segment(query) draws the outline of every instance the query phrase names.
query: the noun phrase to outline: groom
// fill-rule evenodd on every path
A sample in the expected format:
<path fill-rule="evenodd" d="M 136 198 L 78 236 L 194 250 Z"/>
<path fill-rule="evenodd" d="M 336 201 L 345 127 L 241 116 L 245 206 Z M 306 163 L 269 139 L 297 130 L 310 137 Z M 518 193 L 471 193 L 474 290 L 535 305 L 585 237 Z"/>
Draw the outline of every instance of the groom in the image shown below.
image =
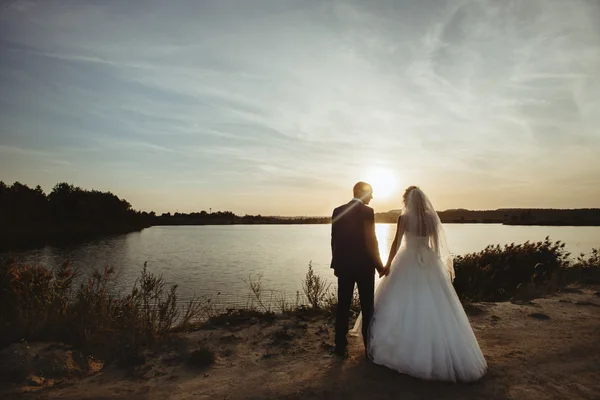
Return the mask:
<path fill-rule="evenodd" d="M 332 251 L 332 261 L 331 265 L 338 280 L 338 302 L 335 329 L 335 353 L 343 357 L 347 356 L 347 336 L 350 310 L 355 284 L 358 286 L 359 296 L 362 314 L 362 333 L 365 347 L 367 351 L 368 330 L 373 311 L 375 269 L 379 272 L 380 277 L 386 274 L 380 257 L 375 230 L 374 211 L 368 205 L 373 197 L 373 189 L 368 183 L 358 182 L 353 189 L 354 198 L 348 203 L 336 208 L 333 212 L 331 241 Z"/>

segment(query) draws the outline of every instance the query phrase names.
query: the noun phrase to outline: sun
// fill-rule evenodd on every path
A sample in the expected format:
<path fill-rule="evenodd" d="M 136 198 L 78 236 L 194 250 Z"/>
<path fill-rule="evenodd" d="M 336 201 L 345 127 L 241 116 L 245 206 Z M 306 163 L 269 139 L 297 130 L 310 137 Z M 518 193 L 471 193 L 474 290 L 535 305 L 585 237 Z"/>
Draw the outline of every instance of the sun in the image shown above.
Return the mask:
<path fill-rule="evenodd" d="M 372 168 L 365 175 L 365 181 L 373 186 L 373 196 L 376 198 L 388 199 L 393 194 L 394 194 L 397 188 L 397 179 L 395 174 L 390 170 L 383 168 Z"/>

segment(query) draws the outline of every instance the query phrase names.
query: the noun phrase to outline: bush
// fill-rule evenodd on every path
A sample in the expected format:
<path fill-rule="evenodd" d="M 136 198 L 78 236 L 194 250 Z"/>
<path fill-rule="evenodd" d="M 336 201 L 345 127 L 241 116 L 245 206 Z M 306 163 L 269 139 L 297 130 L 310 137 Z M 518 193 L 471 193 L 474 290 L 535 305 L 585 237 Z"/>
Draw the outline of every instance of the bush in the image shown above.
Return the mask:
<path fill-rule="evenodd" d="M 0 264 L 0 345 L 22 340 L 57 340 L 78 346 L 98 358 L 124 363 L 139 360 L 142 349 L 162 341 L 175 327 L 202 317 L 201 313 L 205 310 L 200 299 L 194 298 L 182 308 L 178 303 L 176 285 L 168 287 L 162 277 L 148 272 L 145 263 L 139 279 L 129 293 L 124 295 L 117 294 L 113 285 L 117 277 L 113 268 L 106 267 L 103 272 L 96 271 L 76 287 L 75 281 L 78 274 L 72 270 L 68 262 L 52 271 L 42 266 L 26 266 L 9 262 Z"/>
<path fill-rule="evenodd" d="M 579 255 L 575 264 L 567 270 L 568 277 L 569 281 L 577 281 L 586 284 L 600 284 L 600 249 L 596 248 L 591 250 L 591 252 L 587 257 L 583 253 Z"/>
<path fill-rule="evenodd" d="M 20 266 L 13 262 L 0 263 L 0 346 L 24 338 L 20 335 L 26 331 L 29 339 L 36 339 L 44 337 L 54 338 L 62 333 L 61 322 L 70 311 L 73 284 L 76 274 L 72 271 L 70 263 L 64 263 L 52 271 L 40 265 L 28 266 Z"/>
<path fill-rule="evenodd" d="M 309 305 L 313 308 L 318 309 L 322 307 L 328 296 L 330 285 L 326 280 L 315 274 L 312 267 L 312 263 L 309 263 L 309 268 L 304 281 L 302 282 L 303 290 Z"/>
<path fill-rule="evenodd" d="M 553 242 L 547 237 L 543 242 L 505 245 L 504 247 L 498 246 L 489 246 L 481 252 L 455 257 L 454 261 L 456 273 L 454 285 L 458 295 L 463 299 L 473 301 L 504 301 L 522 297 L 527 298 L 537 297 L 551 291 L 557 290 L 570 281 L 568 271 L 571 265 L 569 259 L 570 254 L 564 250 L 565 244 L 559 241 Z"/>

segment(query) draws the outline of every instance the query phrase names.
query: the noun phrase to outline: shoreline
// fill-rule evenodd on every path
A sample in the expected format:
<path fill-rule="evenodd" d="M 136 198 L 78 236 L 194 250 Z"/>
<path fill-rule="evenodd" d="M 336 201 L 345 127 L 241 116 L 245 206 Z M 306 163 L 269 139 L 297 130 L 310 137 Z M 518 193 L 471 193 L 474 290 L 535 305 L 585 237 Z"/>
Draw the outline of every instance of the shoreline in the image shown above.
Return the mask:
<path fill-rule="evenodd" d="M 343 360 L 329 355 L 326 345 L 333 342 L 332 317 L 317 313 L 276 314 L 270 319 L 255 317 L 235 322 L 203 326 L 190 332 L 179 334 L 162 347 L 144 352 L 144 363 L 125 368 L 86 358 L 74 347 L 52 342 L 34 342 L 14 345 L 3 350 L 3 366 L 17 357 L 31 359 L 28 370 L 18 367 L 25 375 L 20 383 L 6 384 L 0 393 L 5 399 L 34 399 L 42 396 L 47 399 L 168 399 L 181 400 L 202 397 L 237 399 L 331 399 L 397 398 L 410 399 L 430 398 L 453 400 L 468 398 L 536 400 L 540 398 L 551 399 L 595 399 L 600 390 L 600 349 L 597 345 L 597 333 L 600 329 L 600 286 L 576 286 L 562 292 L 525 302 L 469 303 L 465 308 L 489 367 L 487 374 L 479 381 L 468 384 L 419 380 L 365 361 L 361 339 L 349 337 L 349 358 Z M 198 364 L 194 364 L 192 354 L 198 354 L 198 348 L 214 356 Z"/>
<path fill-rule="evenodd" d="M 356 399 L 392 397 L 458 399 L 470 398 L 503 399 L 593 399 L 600 389 L 600 349 L 597 344 L 600 321 L 600 249 L 594 249 L 590 255 L 569 262 L 563 243 L 547 240 L 543 242 L 491 247 L 470 255 L 455 257 L 456 278 L 452 283 L 474 330 L 489 367 L 489 373 L 479 382 L 463 385 L 417 380 L 365 361 L 361 339 L 350 339 L 350 358 L 342 360 L 330 354 L 337 301 L 336 291 L 309 267 L 301 286 L 305 298 L 293 302 L 281 297 L 271 304 L 268 290 L 255 281 L 247 281 L 252 301 L 242 308 L 221 308 L 208 297 L 197 297 L 188 301 L 178 296 L 177 286 L 144 268 L 129 293 L 111 290 L 119 275 L 110 267 L 88 274 L 86 282 L 77 282 L 78 273 L 67 262 L 55 269 L 37 265 L 1 264 L 0 311 L 0 392 L 3 398 L 93 399 L 104 398 L 168 398 L 178 400 L 201 397 L 238 399 L 249 398 L 328 399 L 332 397 Z M 361 312 L 357 297 L 351 307 L 354 318 Z"/>

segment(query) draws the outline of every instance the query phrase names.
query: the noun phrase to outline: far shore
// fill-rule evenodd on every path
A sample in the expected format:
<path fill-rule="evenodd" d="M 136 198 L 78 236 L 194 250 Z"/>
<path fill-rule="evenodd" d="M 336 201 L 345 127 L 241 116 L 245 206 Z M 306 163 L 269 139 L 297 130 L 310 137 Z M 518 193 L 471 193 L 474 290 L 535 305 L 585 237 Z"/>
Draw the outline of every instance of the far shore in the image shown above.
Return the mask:
<path fill-rule="evenodd" d="M 48 195 L 39 187 L 31 188 L 18 182 L 8 185 L 0 181 L 0 232 L 0 251 L 39 247 L 48 244 L 72 244 L 104 236 L 139 231 L 150 226 L 254 225 L 331 224 L 331 216 L 310 217 L 305 215 L 296 217 L 251 215 L 238 215 L 231 211 L 200 211 L 188 213 L 164 213 L 159 215 L 153 211 L 141 211 L 133 209 L 130 203 L 112 193 L 85 189 L 65 182 L 57 183 Z M 574 209 L 506 208 L 490 210 L 470 210 L 461 208 L 438 211 L 441 222 L 448 224 L 500 224 L 522 226 L 600 226 L 600 208 Z M 375 223 L 396 223 L 402 210 L 397 209 L 384 212 L 375 212 Z"/>
<path fill-rule="evenodd" d="M 305 222 L 301 221 L 287 221 L 282 219 L 274 222 L 236 222 L 232 221 L 224 222 L 184 222 L 164 223 L 154 224 L 148 227 L 159 226 L 205 226 L 228 225 L 326 225 L 331 224 L 331 221 L 316 222 L 310 221 Z M 498 221 L 488 221 L 466 220 L 464 221 L 442 221 L 443 224 L 470 224 L 495 225 L 518 226 L 568 226 L 575 227 L 596 226 L 600 226 L 600 223 L 586 223 L 576 224 L 557 221 L 556 222 L 542 223 L 509 223 Z M 394 224 L 397 222 L 387 221 L 375 221 L 379 224 Z"/>
<path fill-rule="evenodd" d="M 498 224 L 522 226 L 600 226 L 600 209 L 514 209 L 474 210 L 458 209 L 452 210 L 439 211 L 438 214 L 442 222 L 448 224 Z M 239 216 L 230 212 L 207 213 L 204 211 L 190 214 L 181 213 L 156 215 L 150 222 L 153 226 L 160 225 L 195 225 L 272 224 L 331 224 L 331 217 L 327 216 L 314 217 L 304 216 L 290 217 L 251 215 Z M 401 213 L 399 209 L 390 211 L 375 213 L 375 223 L 396 223 Z"/>

